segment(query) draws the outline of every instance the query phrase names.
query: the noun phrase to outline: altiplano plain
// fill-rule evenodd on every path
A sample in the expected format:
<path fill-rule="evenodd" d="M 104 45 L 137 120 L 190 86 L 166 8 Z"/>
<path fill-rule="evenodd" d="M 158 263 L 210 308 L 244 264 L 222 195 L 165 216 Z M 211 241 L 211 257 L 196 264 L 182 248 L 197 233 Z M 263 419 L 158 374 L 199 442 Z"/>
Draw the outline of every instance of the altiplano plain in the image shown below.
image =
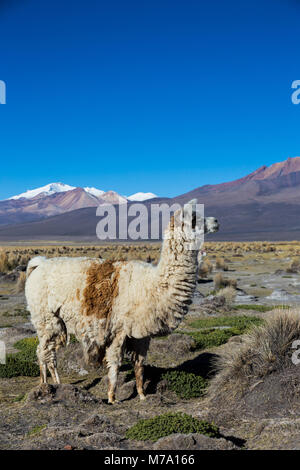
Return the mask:
<path fill-rule="evenodd" d="M 139 259 L 154 264 L 159 260 L 160 244 L 76 245 L 48 245 L 2 246 L 0 252 L 0 340 L 5 342 L 9 359 L 6 365 L 0 365 L 0 395 L 1 429 L 0 449 L 63 449 L 66 445 L 78 449 L 167 449 L 237 449 L 300 448 L 298 433 L 300 413 L 291 406 L 292 413 L 279 416 L 276 407 L 268 406 L 264 415 L 254 406 L 250 412 L 243 409 L 237 414 L 225 413 L 213 405 L 208 390 L 215 373 L 215 361 L 228 351 L 241 346 L 246 332 L 263 324 L 266 319 L 275 317 L 277 309 L 284 312 L 297 304 L 300 294 L 300 242 L 209 242 L 205 243 L 206 256 L 200 267 L 197 288 L 189 313 L 171 336 L 152 338 L 145 373 L 147 399 L 141 403 L 136 394 L 132 367 L 128 357 L 123 363 L 116 393 L 120 403 L 111 407 L 106 400 L 107 377 L 105 368 L 94 369 L 84 363 L 80 344 L 72 337 L 69 345 L 58 352 L 58 365 L 63 385 L 40 388 L 35 352 L 37 341 L 26 307 L 21 279 L 29 259 L 35 255 L 56 256 L 85 256 L 112 259 Z M 140 437 L 131 438 L 135 431 L 129 431 L 144 420 L 170 413 L 185 413 L 194 418 L 207 421 L 219 428 L 216 435 L 198 432 L 164 435 L 154 440 L 145 439 L 142 430 Z M 300 377 L 299 366 L 293 366 L 295 374 Z M 272 399 L 265 396 L 265 400 L 272 403 Z"/>

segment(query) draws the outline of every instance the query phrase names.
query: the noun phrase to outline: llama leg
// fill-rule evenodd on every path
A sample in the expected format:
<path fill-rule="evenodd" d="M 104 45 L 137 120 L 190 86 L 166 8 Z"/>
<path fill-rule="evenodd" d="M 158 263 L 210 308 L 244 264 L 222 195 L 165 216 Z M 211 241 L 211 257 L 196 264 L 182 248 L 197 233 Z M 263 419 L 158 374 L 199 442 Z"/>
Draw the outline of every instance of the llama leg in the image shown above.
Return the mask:
<path fill-rule="evenodd" d="M 43 357 L 41 345 L 39 344 L 37 348 L 37 354 L 40 370 L 40 384 L 47 383 L 47 367 L 46 362 Z"/>
<path fill-rule="evenodd" d="M 112 404 L 116 403 L 115 395 L 118 375 L 118 372 L 122 362 L 124 340 L 125 340 L 124 336 L 116 337 L 112 344 L 109 347 L 106 352 L 106 362 L 109 370 L 108 373 L 108 402 Z"/>
<path fill-rule="evenodd" d="M 134 367 L 136 382 L 136 386 L 138 394 L 141 400 L 143 400 L 146 398 L 144 392 L 144 380 L 143 376 L 144 372 L 144 364 L 147 354 L 150 342 L 150 338 L 146 338 L 139 340 L 134 341 L 134 350 L 133 355 Z"/>
<path fill-rule="evenodd" d="M 136 382 L 136 386 L 138 394 L 141 400 L 143 400 L 146 398 L 144 394 L 143 383 L 144 363 L 144 359 L 146 358 L 140 357 L 135 361 L 134 367 Z"/>
<path fill-rule="evenodd" d="M 57 369 L 56 352 L 54 351 L 53 350 L 52 355 L 50 362 L 48 364 L 48 368 L 50 372 L 52 379 L 54 383 L 59 384 L 61 383 L 60 380 Z"/>

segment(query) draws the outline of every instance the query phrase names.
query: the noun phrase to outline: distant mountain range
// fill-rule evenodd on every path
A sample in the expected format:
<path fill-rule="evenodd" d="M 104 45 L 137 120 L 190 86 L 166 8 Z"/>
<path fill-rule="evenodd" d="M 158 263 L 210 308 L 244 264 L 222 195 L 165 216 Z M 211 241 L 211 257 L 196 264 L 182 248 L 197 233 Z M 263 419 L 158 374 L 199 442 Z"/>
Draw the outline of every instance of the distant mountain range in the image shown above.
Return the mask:
<path fill-rule="evenodd" d="M 156 198 L 154 202 L 178 202 L 182 204 L 196 197 L 199 203 L 205 204 L 205 214 L 218 217 L 221 225 L 219 233 L 210 236 L 210 240 L 300 240 L 300 157 L 294 157 L 267 167 L 263 166 L 252 173 L 240 179 L 215 185 L 205 185 L 173 198 Z M 95 206 L 106 203 L 121 204 L 124 197 L 112 191 L 93 194 L 94 188 L 72 188 L 62 192 L 46 187 L 41 189 L 47 189 L 29 198 L 19 197 L 0 202 L 0 240 L 27 239 L 85 239 L 95 238 L 95 229 L 99 220 L 96 216 Z M 126 199 L 130 204 L 134 200 L 143 200 L 143 194 L 146 195 L 144 202 L 147 207 L 153 202 L 150 198 L 155 197 L 154 194 L 142 193 L 141 199 L 139 193 Z"/>
<path fill-rule="evenodd" d="M 88 207 L 96 207 L 103 204 L 121 204 L 130 201 L 136 201 L 140 202 L 157 197 L 155 194 L 139 192 L 128 197 L 119 195 L 116 191 L 105 191 L 90 187 L 83 188 L 70 186 L 63 183 L 51 183 L 45 186 L 31 190 L 25 192 L 0 202 L 0 226 L 34 221 L 48 217 Z"/>

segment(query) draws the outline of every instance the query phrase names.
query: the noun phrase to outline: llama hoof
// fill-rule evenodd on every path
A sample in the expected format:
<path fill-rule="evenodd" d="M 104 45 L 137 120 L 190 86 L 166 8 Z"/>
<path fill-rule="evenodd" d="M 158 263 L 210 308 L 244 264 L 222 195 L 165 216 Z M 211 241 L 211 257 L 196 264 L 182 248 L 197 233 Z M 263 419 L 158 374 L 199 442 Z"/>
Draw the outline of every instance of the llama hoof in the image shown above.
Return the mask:
<path fill-rule="evenodd" d="M 108 401 L 108 405 L 109 404 L 111 405 L 120 404 L 120 401 L 118 400 L 114 400 L 112 401 Z"/>
<path fill-rule="evenodd" d="M 146 400 L 146 396 L 144 394 L 140 394 L 139 397 L 141 401 Z"/>

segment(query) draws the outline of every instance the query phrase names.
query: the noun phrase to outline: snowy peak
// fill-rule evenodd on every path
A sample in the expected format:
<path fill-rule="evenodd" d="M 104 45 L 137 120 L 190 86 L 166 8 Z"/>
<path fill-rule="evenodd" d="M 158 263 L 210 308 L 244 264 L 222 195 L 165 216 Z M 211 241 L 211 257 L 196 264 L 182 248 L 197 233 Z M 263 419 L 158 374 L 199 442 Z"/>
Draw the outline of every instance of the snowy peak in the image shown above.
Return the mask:
<path fill-rule="evenodd" d="M 123 196 L 112 190 L 106 191 L 101 190 L 94 187 L 86 187 L 82 188 L 68 185 L 60 182 L 56 183 L 51 183 L 41 187 L 27 191 L 18 195 L 9 198 L 7 201 L 15 201 L 20 200 L 28 203 L 32 200 L 38 199 L 40 200 L 61 193 L 70 193 L 72 194 L 79 190 L 82 194 L 81 198 L 85 194 L 87 200 L 95 202 L 95 201 L 99 204 L 122 204 L 133 201 L 140 202 L 157 197 L 156 195 L 150 192 L 147 193 L 141 192 L 136 193 L 128 197 Z"/>
<path fill-rule="evenodd" d="M 75 189 L 75 187 L 67 185 L 63 183 L 51 183 L 42 187 L 31 190 L 27 190 L 27 191 L 18 195 L 8 198 L 11 200 L 17 200 L 22 198 L 29 199 L 33 198 L 39 195 L 48 196 L 57 193 L 69 191 Z"/>
<path fill-rule="evenodd" d="M 97 189 L 93 187 L 87 187 L 83 188 L 86 193 L 91 194 L 91 195 L 96 197 L 99 198 L 105 193 L 104 191 Z"/>
<path fill-rule="evenodd" d="M 155 198 L 159 197 L 153 193 L 149 192 L 146 193 L 142 192 L 138 192 L 128 197 L 127 199 L 131 201 L 138 201 L 140 202 L 154 198 Z"/>

